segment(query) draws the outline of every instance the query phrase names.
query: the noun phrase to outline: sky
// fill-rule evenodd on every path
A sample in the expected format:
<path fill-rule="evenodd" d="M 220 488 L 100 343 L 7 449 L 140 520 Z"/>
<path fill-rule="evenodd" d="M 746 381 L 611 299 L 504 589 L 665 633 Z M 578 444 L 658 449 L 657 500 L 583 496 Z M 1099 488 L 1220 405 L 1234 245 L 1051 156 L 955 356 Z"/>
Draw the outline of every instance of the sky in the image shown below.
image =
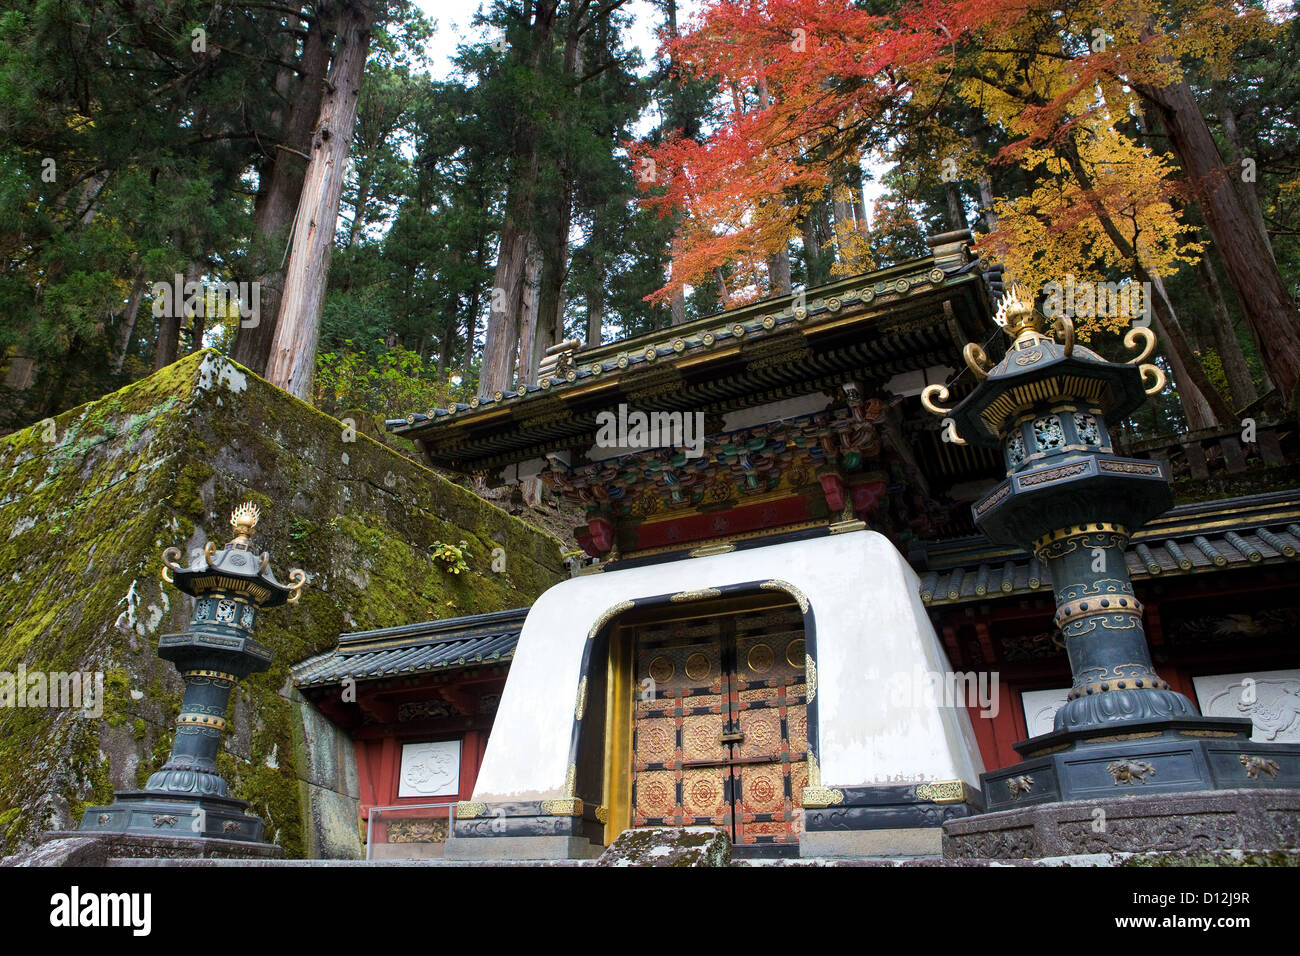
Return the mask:
<path fill-rule="evenodd" d="M 473 28 L 471 24 L 477 10 L 490 6 L 485 0 L 415 0 L 416 4 L 437 26 L 435 37 L 427 51 L 432 62 L 431 71 L 436 78 L 445 79 L 454 71 L 451 62 L 458 44 L 472 40 L 487 40 L 492 38 L 489 28 Z M 626 41 L 627 45 L 640 48 L 643 60 L 649 65 L 658 46 L 654 32 L 661 24 L 662 16 L 648 0 L 631 0 L 622 8 L 634 18 L 631 34 Z M 679 19 L 683 19 L 698 6 L 698 0 L 679 0 Z"/>

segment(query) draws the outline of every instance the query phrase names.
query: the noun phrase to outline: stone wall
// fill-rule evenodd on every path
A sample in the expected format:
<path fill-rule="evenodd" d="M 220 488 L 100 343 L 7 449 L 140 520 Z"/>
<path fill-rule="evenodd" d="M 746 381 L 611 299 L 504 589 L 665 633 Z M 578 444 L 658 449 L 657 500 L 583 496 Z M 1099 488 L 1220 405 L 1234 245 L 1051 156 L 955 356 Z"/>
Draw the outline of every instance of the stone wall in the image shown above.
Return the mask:
<path fill-rule="evenodd" d="M 232 727 L 221 753 L 221 771 L 290 855 L 349 855 L 360 847 L 347 812 L 357 794 L 349 746 L 290 687 L 288 667 L 335 644 L 338 633 L 523 606 L 564 576 L 559 543 L 368 437 L 315 410 L 213 352 L 204 350 L 98 401 L 0 439 L 0 672 L 104 672 L 102 717 L 46 707 L 0 707 L 0 856 L 28 845 L 44 830 L 76 827 L 85 804 L 109 802 L 114 790 L 141 786 L 166 755 L 183 688 L 175 670 L 154 656 L 158 636 L 185 626 L 192 600 L 159 580 L 160 551 L 175 544 L 188 556 L 211 537 L 221 545 L 231 536 L 227 514 L 239 501 L 254 500 L 263 509 L 256 540 L 282 581 L 291 567 L 303 567 L 310 579 L 300 603 L 265 614 L 256 636 L 277 654 L 272 669 L 241 684 L 231 702 Z M 470 573 L 452 574 L 429 555 L 436 542 L 467 542 Z M 505 571 L 491 572 L 495 548 L 505 551 Z"/>

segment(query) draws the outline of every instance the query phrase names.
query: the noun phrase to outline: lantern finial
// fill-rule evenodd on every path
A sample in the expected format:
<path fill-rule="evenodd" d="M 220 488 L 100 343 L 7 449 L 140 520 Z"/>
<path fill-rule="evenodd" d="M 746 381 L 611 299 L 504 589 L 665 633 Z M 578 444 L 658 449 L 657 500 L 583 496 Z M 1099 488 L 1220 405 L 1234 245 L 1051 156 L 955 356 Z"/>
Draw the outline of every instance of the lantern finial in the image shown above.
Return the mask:
<path fill-rule="evenodd" d="M 254 502 L 245 502 L 236 507 L 230 516 L 230 523 L 236 533 L 237 538 L 247 539 L 251 536 L 260 518 L 260 510 Z"/>

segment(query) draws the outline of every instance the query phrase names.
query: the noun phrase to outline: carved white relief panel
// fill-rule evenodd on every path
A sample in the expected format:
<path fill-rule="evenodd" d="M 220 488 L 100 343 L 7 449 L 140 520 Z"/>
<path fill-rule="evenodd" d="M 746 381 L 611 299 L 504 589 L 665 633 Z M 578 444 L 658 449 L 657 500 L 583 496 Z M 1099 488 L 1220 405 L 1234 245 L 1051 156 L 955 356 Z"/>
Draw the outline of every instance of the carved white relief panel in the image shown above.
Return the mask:
<path fill-rule="evenodd" d="M 1300 670 L 1276 670 L 1259 672 L 1212 675 L 1193 677 L 1193 683 L 1202 715 L 1217 717 L 1249 717 L 1255 725 L 1252 740 L 1257 742 L 1300 743 Z"/>
<path fill-rule="evenodd" d="M 421 797 L 454 796 L 458 794 L 461 745 L 460 740 L 403 744 L 401 759 L 398 797 Z"/>
<path fill-rule="evenodd" d="M 1055 714 L 1066 702 L 1069 688 L 1041 690 L 1022 692 L 1021 697 L 1026 720 L 1028 737 L 1034 737 L 1049 733 L 1053 730 L 1053 722 Z"/>

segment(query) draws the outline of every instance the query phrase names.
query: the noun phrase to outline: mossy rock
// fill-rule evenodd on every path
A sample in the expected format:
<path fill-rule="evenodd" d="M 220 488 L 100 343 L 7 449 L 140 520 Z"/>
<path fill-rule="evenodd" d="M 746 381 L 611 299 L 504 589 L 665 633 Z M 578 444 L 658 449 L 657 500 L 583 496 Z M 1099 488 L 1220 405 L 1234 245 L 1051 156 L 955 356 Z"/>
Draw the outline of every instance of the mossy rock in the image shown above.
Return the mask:
<path fill-rule="evenodd" d="M 238 502 L 252 499 L 263 509 L 255 543 L 272 554 L 272 566 L 283 579 L 291 566 L 304 568 L 310 582 L 299 604 L 269 612 L 259 621 L 257 638 L 276 652 L 273 668 L 242 683 L 233 699 L 221 770 L 291 858 L 305 847 L 288 668 L 335 645 L 339 633 L 525 606 L 564 576 L 558 542 L 362 433 L 314 409 L 208 349 L 106 397 L 0 439 L 0 671 L 104 672 L 103 715 L 44 708 L 0 708 L 0 855 L 28 846 L 42 830 L 77 827 L 84 805 L 111 801 L 113 790 L 137 788 L 167 752 L 183 686 L 173 668 L 155 657 L 157 637 L 188 623 L 192 600 L 159 580 L 161 549 L 177 545 L 187 556 L 211 537 L 221 545 L 230 535 L 227 515 Z M 469 574 L 449 575 L 430 555 L 436 540 L 468 541 Z M 490 571 L 494 548 L 505 549 L 505 572 Z"/>
<path fill-rule="evenodd" d="M 731 858 L 731 843 L 729 834 L 718 828 L 706 826 L 689 826 L 685 827 L 647 827 L 624 830 L 605 850 L 595 864 L 604 867 L 714 867 L 729 866 Z"/>

